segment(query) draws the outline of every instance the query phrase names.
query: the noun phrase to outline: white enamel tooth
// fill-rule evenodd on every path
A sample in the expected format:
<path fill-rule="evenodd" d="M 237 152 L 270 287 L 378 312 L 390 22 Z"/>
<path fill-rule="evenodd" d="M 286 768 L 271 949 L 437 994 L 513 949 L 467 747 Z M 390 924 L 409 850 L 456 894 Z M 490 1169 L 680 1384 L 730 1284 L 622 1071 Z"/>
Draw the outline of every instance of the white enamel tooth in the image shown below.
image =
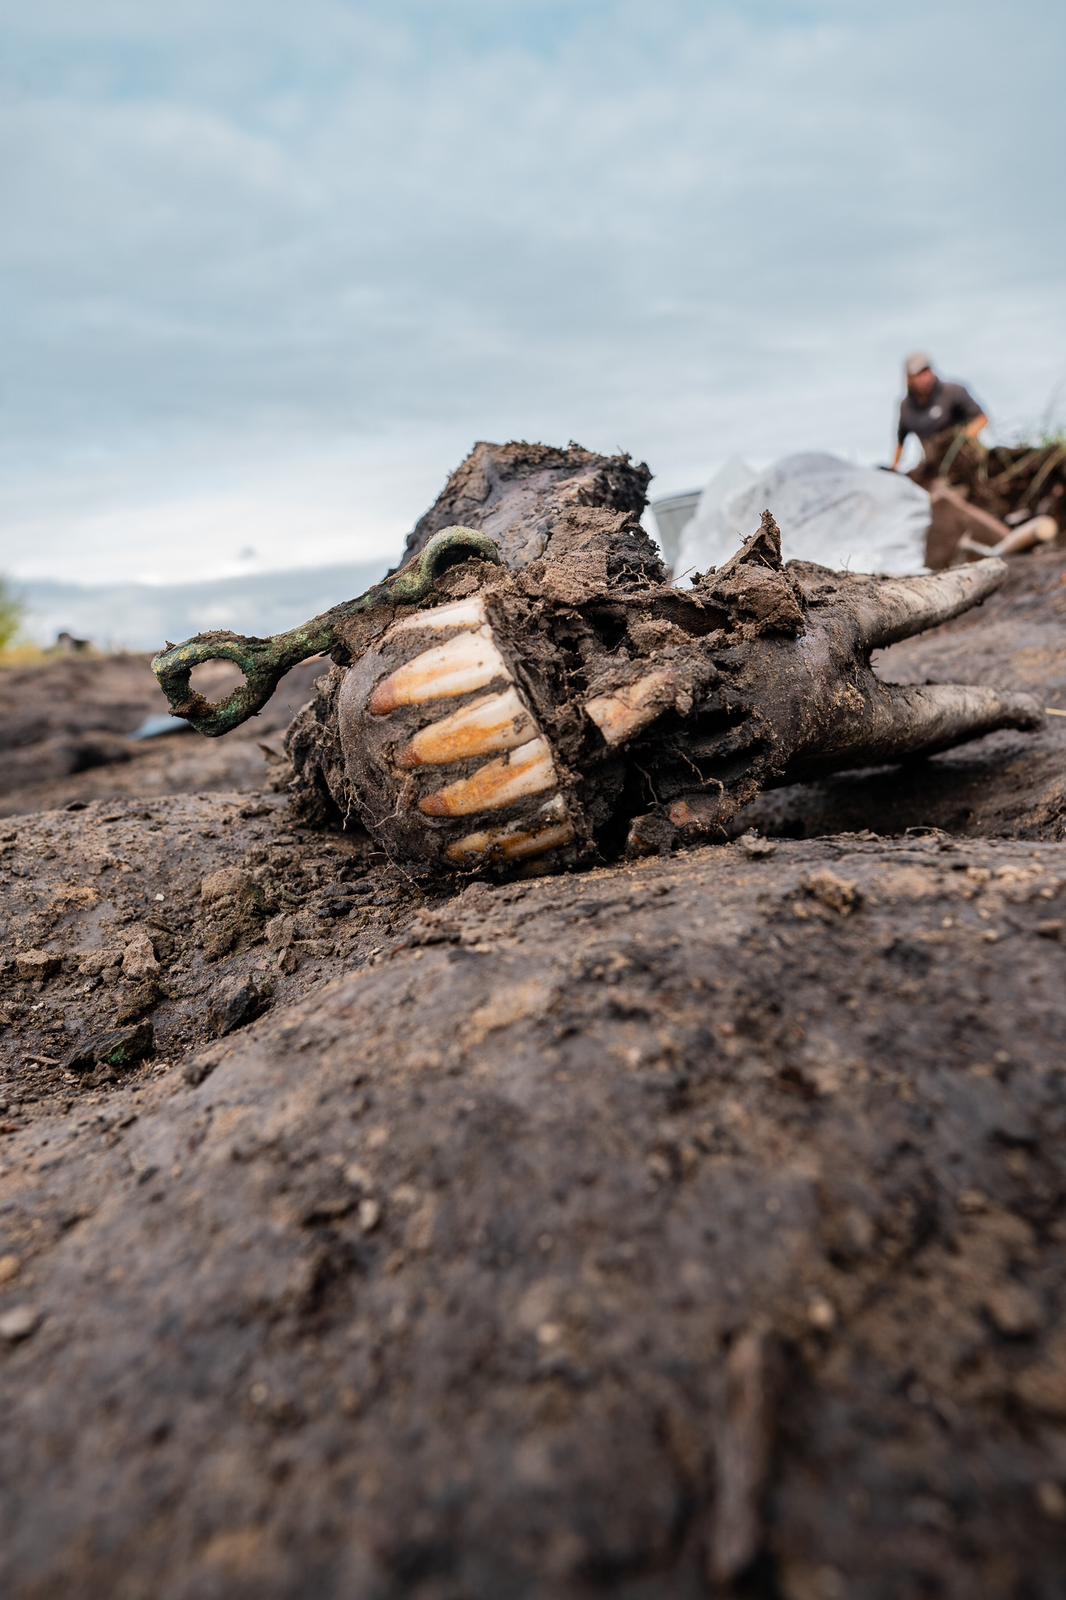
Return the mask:
<path fill-rule="evenodd" d="M 481 698 L 418 731 L 399 754 L 396 765 L 402 770 L 423 765 L 445 765 L 476 756 L 483 756 L 513 749 L 533 739 L 537 732 L 534 722 L 519 699 L 515 689 L 511 689 Z"/>
<path fill-rule="evenodd" d="M 428 703 L 438 699 L 451 698 L 484 688 L 500 677 L 510 681 L 510 675 L 487 625 L 476 630 L 459 632 L 446 641 L 419 654 L 378 683 L 369 698 L 368 709 L 373 715 L 384 715 L 402 706 Z"/>
<path fill-rule="evenodd" d="M 419 809 L 428 816 L 459 816 L 503 808 L 556 786 L 556 775 L 549 747 L 543 738 L 537 737 L 501 758 L 485 764 L 469 775 L 423 798 L 419 803 Z"/>
<path fill-rule="evenodd" d="M 393 634 L 421 630 L 461 628 L 475 628 L 486 622 L 486 613 L 483 601 L 480 597 L 473 596 L 436 607 L 417 611 L 399 621 L 389 632 Z"/>
<path fill-rule="evenodd" d="M 600 730 L 608 744 L 615 744 L 632 735 L 655 720 L 664 709 L 664 692 L 674 687 L 673 675 L 664 670 L 657 670 L 634 682 L 607 693 L 588 699 L 584 709 Z"/>
<path fill-rule="evenodd" d="M 521 860 L 541 855 L 570 843 L 574 837 L 574 829 L 569 821 L 537 830 L 491 829 L 473 833 L 453 842 L 446 851 L 447 858 L 460 864 L 488 857 L 496 856 L 506 860 Z"/>

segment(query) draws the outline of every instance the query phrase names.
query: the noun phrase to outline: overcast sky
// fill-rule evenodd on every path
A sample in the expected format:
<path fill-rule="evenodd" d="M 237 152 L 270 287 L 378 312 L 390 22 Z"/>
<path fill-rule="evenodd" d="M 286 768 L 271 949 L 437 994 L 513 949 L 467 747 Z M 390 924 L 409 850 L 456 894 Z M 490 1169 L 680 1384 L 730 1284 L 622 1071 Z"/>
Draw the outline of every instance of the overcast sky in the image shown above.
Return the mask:
<path fill-rule="evenodd" d="M 697 485 L 732 452 L 760 461 L 809 446 L 883 460 L 890 448 L 902 353 L 929 346 L 945 372 L 969 380 L 1004 434 L 1066 407 L 1064 16 L 1061 0 L 952 4 L 849 0 L 470 0 L 0 0 L 1 353 L 0 368 L 0 571 L 90 579 L 171 578 L 390 555 L 474 439 L 524 437 L 629 452 L 650 462 L 658 494 Z"/>

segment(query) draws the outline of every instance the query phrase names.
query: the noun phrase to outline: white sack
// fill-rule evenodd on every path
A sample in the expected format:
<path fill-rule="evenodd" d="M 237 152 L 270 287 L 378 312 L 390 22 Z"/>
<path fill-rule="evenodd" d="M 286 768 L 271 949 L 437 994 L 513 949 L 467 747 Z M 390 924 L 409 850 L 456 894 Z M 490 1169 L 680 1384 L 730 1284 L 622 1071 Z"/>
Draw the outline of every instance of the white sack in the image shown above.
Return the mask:
<path fill-rule="evenodd" d="M 675 570 L 677 577 L 723 564 L 758 526 L 762 511 L 769 508 L 781 528 L 784 558 L 813 561 L 832 568 L 871 573 L 904 574 L 923 571 L 925 543 L 931 512 L 930 496 L 905 476 L 854 464 L 827 453 L 802 453 L 785 457 L 758 474 L 735 458 L 724 465 L 705 487 L 694 518 L 685 527 Z"/>

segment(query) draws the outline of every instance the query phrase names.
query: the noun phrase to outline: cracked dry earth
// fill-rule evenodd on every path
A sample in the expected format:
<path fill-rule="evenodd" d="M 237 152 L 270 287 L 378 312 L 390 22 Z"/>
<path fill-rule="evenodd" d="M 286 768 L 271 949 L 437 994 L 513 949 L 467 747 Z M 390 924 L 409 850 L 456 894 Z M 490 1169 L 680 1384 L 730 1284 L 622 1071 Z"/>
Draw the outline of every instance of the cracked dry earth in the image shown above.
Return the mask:
<path fill-rule="evenodd" d="M 147 798 L 132 791 L 138 762 L 124 763 L 121 793 L 0 823 L 5 916 L 0 1157 L 0 1591 L 21 1600 L 451 1597 L 733 1596 L 801 1600 L 1060 1596 L 1066 1560 L 1066 944 L 1062 721 L 1029 739 L 1010 734 L 900 772 L 834 780 L 760 800 L 763 836 L 571 876 L 426 893 L 363 840 L 305 830 L 266 788 L 159 796 L 157 756 L 145 764 Z M 1063 560 L 1024 560 L 982 611 L 892 651 L 901 674 L 1015 683 L 1064 705 Z M 51 779 L 56 806 L 88 800 L 77 773 Z"/>

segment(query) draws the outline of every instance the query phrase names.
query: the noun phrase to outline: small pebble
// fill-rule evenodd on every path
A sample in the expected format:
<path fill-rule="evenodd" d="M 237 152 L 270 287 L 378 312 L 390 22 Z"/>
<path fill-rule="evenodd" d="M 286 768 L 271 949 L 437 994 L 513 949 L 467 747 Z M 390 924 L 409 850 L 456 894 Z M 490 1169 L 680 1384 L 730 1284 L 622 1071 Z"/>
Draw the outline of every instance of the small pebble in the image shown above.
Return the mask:
<path fill-rule="evenodd" d="M 133 981 L 141 981 L 158 976 L 160 969 L 159 964 L 151 938 L 147 930 L 141 926 L 131 930 L 122 954 L 121 966 L 124 976 Z"/>
<path fill-rule="evenodd" d="M 358 1209 L 358 1218 L 360 1227 L 364 1233 L 372 1232 L 379 1225 L 381 1218 L 381 1207 L 379 1202 L 371 1197 L 366 1197 L 360 1203 Z"/>
<path fill-rule="evenodd" d="M 15 1254 L 6 1254 L 0 1257 L 0 1284 L 5 1284 L 17 1277 L 21 1269 L 20 1259 Z"/>
<path fill-rule="evenodd" d="M 1020 1284 L 1005 1284 L 990 1291 L 984 1298 L 984 1307 L 997 1331 L 1006 1337 L 1023 1337 L 1035 1333 L 1042 1324 L 1041 1305 L 1036 1296 Z"/>
<path fill-rule="evenodd" d="M 208 1020 L 216 1035 L 225 1035 L 245 1026 L 256 1018 L 270 1006 L 273 996 L 273 986 L 268 978 L 234 976 L 223 980 L 218 984 Z"/>
<path fill-rule="evenodd" d="M 821 1331 L 828 1331 L 834 1327 L 836 1322 L 836 1312 L 831 1302 L 824 1295 L 814 1295 L 809 1302 L 807 1309 L 807 1316 L 810 1324 Z"/>
<path fill-rule="evenodd" d="M 1066 1494 L 1057 1482 L 1050 1480 L 1044 1480 L 1037 1485 L 1037 1499 L 1043 1513 L 1051 1519 L 1058 1521 L 1066 1520 Z"/>
<path fill-rule="evenodd" d="M 16 1343 L 32 1335 L 41 1323 L 41 1314 L 33 1305 L 17 1305 L 0 1315 L 0 1338 L 10 1343 Z"/>
<path fill-rule="evenodd" d="M 267 942 L 271 949 L 283 949 L 292 943 L 295 934 L 294 919 L 290 916 L 283 914 L 279 914 L 266 921 L 265 932 Z"/>

